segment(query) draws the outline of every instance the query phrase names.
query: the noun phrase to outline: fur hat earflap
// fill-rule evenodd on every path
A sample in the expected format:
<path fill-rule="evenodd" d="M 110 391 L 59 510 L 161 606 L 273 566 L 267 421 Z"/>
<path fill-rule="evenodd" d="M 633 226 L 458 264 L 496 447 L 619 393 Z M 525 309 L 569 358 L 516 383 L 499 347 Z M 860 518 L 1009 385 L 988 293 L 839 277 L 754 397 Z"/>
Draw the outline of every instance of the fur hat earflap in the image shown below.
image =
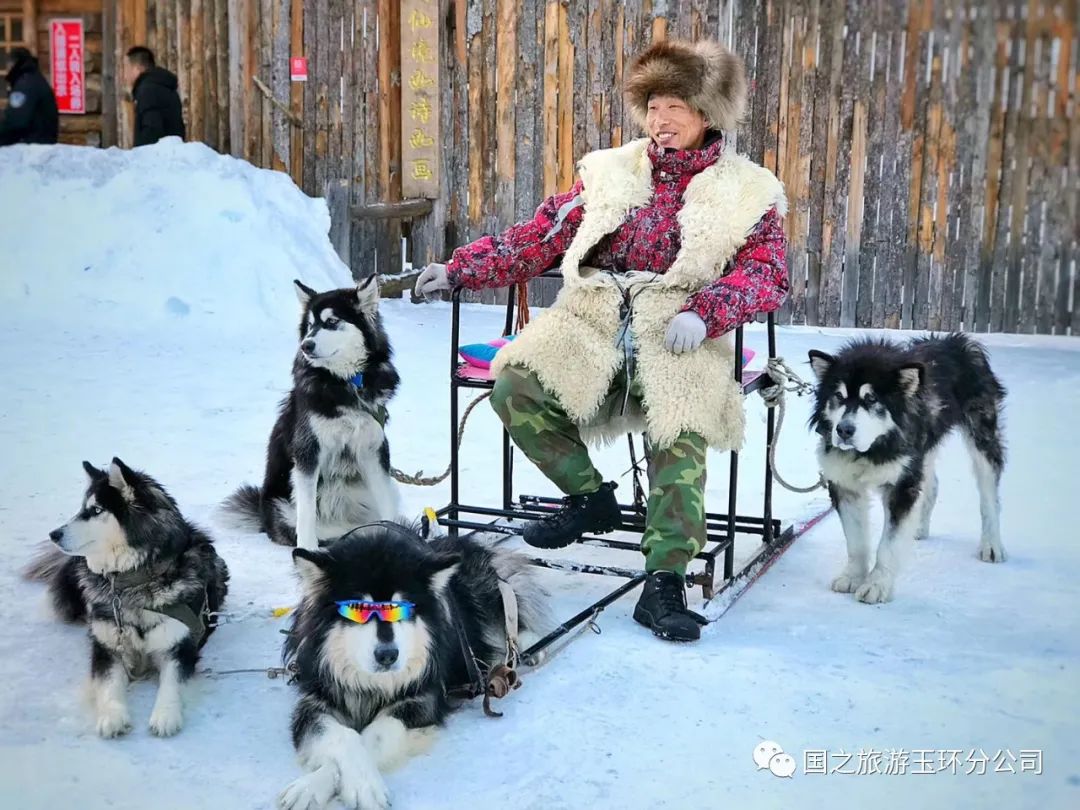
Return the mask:
<path fill-rule="evenodd" d="M 625 95 L 635 119 L 644 127 L 650 97 L 657 95 L 678 97 L 703 114 L 709 127 L 715 129 L 732 130 L 745 113 L 747 97 L 747 82 L 743 60 L 717 41 L 701 41 L 663 40 L 652 45 L 634 60 L 625 83 Z"/>

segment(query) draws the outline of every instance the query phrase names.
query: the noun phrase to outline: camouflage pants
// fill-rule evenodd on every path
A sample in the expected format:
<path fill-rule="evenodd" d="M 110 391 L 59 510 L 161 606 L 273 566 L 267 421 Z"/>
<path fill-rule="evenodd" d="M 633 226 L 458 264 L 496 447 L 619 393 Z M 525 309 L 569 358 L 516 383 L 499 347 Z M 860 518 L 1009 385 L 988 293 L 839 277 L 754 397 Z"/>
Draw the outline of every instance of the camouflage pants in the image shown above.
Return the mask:
<path fill-rule="evenodd" d="M 649 483 L 646 528 L 641 541 L 648 571 L 672 571 L 684 575 L 689 562 L 705 543 L 705 522 L 706 442 L 700 435 L 685 431 L 669 448 L 651 451 L 648 469 Z M 591 460 L 578 428 L 562 408 L 556 398 L 545 390 L 532 372 L 518 366 L 507 366 L 495 381 L 491 402 L 515 444 L 560 490 L 569 495 L 593 492 L 603 483 L 603 478 Z M 618 414 L 626 394 L 622 375 L 617 375 L 601 407 L 600 416 Z M 635 379 L 631 384 L 629 395 L 640 409 L 641 391 Z"/>

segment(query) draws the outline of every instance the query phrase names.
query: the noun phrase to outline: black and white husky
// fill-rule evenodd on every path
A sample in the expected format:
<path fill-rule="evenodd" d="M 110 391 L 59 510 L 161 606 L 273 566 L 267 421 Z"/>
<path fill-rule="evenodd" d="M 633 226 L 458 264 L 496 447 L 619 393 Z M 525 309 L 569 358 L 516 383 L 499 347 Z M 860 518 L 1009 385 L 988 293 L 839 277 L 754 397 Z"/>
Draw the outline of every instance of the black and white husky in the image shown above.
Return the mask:
<path fill-rule="evenodd" d="M 302 307 L 298 349 L 293 363 L 293 387 L 283 402 L 269 440 L 263 487 L 243 486 L 224 503 L 226 512 L 241 519 L 242 527 L 266 532 L 275 543 L 313 549 L 363 523 L 399 516 L 399 494 L 390 472 L 389 445 L 384 432 L 388 403 L 397 389 L 400 379 L 391 361 L 392 349 L 378 312 L 379 292 L 374 275 L 355 287 L 318 293 L 295 280 L 295 288 Z"/>
<path fill-rule="evenodd" d="M 69 522 L 49 534 L 56 547 L 48 549 L 26 571 L 27 577 L 48 581 L 53 604 L 60 617 L 69 622 L 88 621 L 91 644 L 91 682 L 98 733 L 105 738 L 122 735 L 132 728 L 126 697 L 127 682 L 157 669 L 160 684 L 148 726 L 154 735 L 171 736 L 183 727 L 181 686 L 192 676 L 202 646 L 214 629 L 211 615 L 222 607 L 229 577 L 226 565 L 217 554 L 208 535 L 184 519 L 174 500 L 156 480 L 114 458 L 107 471 L 83 462 L 89 481 L 80 510 Z"/>
<path fill-rule="evenodd" d="M 283 652 L 295 669 L 300 696 L 292 717 L 292 737 L 304 774 L 280 793 L 279 806 L 285 810 L 320 809 L 337 797 L 345 807 L 379 810 L 390 805 L 382 773 L 425 749 L 452 709 L 446 690 L 470 682 L 458 632 L 461 627 L 482 669 L 505 661 L 508 632 L 500 581 L 509 585 L 516 599 L 520 648 L 525 649 L 547 626 L 546 597 L 525 558 L 503 550 L 489 549 L 472 539 L 441 537 L 425 543 L 414 530 L 389 521 L 365 526 L 319 550 L 294 549 L 292 556 L 302 584 L 302 596 Z M 408 615 L 395 621 L 372 616 L 363 624 L 345 617 L 351 602 L 408 604 Z"/>
<path fill-rule="evenodd" d="M 817 377 L 816 406 L 809 422 L 820 436 L 818 459 L 846 536 L 849 561 L 831 584 L 834 591 L 852 593 L 866 604 L 891 600 L 895 578 L 915 539 L 926 538 L 937 493 L 935 458 L 943 438 L 956 427 L 961 431 L 971 455 L 980 498 L 982 524 L 979 558 L 988 562 L 1003 562 L 1006 558 L 999 531 L 999 484 L 1005 458 L 999 417 L 1006 391 L 992 371 L 984 348 L 962 334 L 915 339 L 901 346 L 884 340 L 862 339 L 848 344 L 835 357 L 818 351 L 809 351 L 810 363 Z M 885 527 L 873 561 L 868 518 L 870 491 L 880 490 L 885 510 Z"/>

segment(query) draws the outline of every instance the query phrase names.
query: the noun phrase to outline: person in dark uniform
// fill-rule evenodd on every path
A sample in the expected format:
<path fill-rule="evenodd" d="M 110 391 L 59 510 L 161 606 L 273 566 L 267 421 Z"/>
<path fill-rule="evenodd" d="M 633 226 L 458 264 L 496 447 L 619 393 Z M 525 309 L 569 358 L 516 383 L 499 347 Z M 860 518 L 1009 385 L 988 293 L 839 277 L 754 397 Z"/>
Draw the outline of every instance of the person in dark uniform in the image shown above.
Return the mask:
<path fill-rule="evenodd" d="M 174 73 L 156 65 L 153 52 L 146 47 L 138 46 L 126 51 L 125 81 L 130 85 L 135 107 L 135 137 L 134 142 L 136 147 L 155 143 L 164 137 L 171 136 L 186 137 L 181 101 L 177 90 L 179 81 Z"/>
<path fill-rule="evenodd" d="M 16 47 L 10 53 L 6 79 L 9 89 L 6 108 L 0 121 L 0 146 L 16 144 L 56 144 L 59 132 L 59 113 L 54 93 L 48 82 L 39 70 L 38 61 L 26 48 Z"/>

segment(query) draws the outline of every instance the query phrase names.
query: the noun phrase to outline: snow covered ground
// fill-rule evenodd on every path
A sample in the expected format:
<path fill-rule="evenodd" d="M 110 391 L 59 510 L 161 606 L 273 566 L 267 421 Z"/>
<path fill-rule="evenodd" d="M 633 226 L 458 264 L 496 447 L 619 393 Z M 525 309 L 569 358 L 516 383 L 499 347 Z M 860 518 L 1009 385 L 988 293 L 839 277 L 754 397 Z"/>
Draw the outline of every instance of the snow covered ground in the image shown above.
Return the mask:
<path fill-rule="evenodd" d="M 891 604 L 869 607 L 827 588 L 844 557 L 844 538 L 834 515 L 805 535 L 695 646 L 673 646 L 656 640 L 629 618 L 636 592 L 610 607 L 598 620 L 603 634 L 584 633 L 501 704 L 503 719 L 487 719 L 477 703 L 454 716 L 432 751 L 389 776 L 395 808 L 470 808 L 500 803 L 523 808 L 794 807 L 1074 808 L 1080 805 L 1080 595 L 1080 547 L 1074 542 L 1080 437 L 1071 410 L 1080 394 L 1080 340 L 990 336 L 991 359 L 1009 390 L 1006 416 L 1009 456 L 1003 486 L 1003 538 L 1011 559 L 998 567 L 977 561 L 978 502 L 962 444 L 952 439 L 940 461 L 941 490 L 930 539 L 920 544 Z M 155 684 L 142 682 L 129 690 L 136 731 L 119 741 L 98 740 L 80 695 L 89 660 L 84 630 L 60 625 L 48 615 L 41 588 L 16 576 L 32 547 L 76 509 L 83 485 L 82 458 L 101 463 L 114 455 L 161 478 L 190 517 L 212 530 L 233 575 L 229 607 L 246 619 L 223 626 L 206 647 L 200 669 L 217 671 L 269 667 L 278 661 L 283 622 L 267 615 L 296 596 L 287 549 L 219 527 L 214 508 L 239 482 L 257 481 L 276 404 L 288 385 L 297 305 L 288 284 L 295 275 L 319 289 L 348 279 L 325 239 L 325 207 L 304 197 L 285 179 L 191 145 L 166 145 L 125 153 L 56 148 L 0 150 L 0 186 L 27 205 L 5 203 L 0 223 L 0 346 L 0 447 L 0 680 L 0 808 L 35 810 L 73 805 L 89 808 L 272 808 L 276 794 L 298 772 L 286 729 L 292 698 L 288 685 L 260 674 L 201 674 L 189 690 L 185 728 L 175 739 L 157 740 L 146 730 Z M 404 470 L 441 471 L 448 458 L 447 305 L 392 301 L 383 308 L 403 380 L 388 426 L 394 463 Z M 475 501 L 497 504 L 499 433 L 487 405 L 478 407 L 465 437 L 465 491 Z M 804 427 L 807 402 L 792 400 L 778 462 L 796 484 L 813 480 L 812 441 Z M 570 616 L 613 582 L 545 572 L 559 616 Z M 780 329 L 780 351 L 802 372 L 807 348 L 835 348 L 850 331 Z M 794 778 L 779 778 L 753 764 L 752 749 L 771 739 L 796 759 Z M 468 307 L 464 338 L 482 340 L 498 335 L 502 315 L 493 308 Z M 759 496 L 764 459 L 749 449 L 743 456 L 741 509 L 751 510 Z M 814 514 L 826 501 L 778 491 L 777 512 L 786 523 Z M 410 513 L 448 500 L 445 486 L 403 489 Z M 620 446 L 597 454 L 603 470 L 627 486 L 625 453 Z M 709 491 L 718 511 L 725 500 L 726 459 L 716 456 Z M 518 466 L 521 491 L 551 492 L 523 460 Z M 764 409 L 750 400 L 750 441 L 761 442 Z M 1020 752 L 1041 752 L 1041 774 L 1021 772 Z M 828 775 L 806 773 L 815 750 L 827 755 Z M 880 759 L 880 771 L 906 761 L 906 774 L 865 774 Z M 750 347 L 764 352 L 764 333 L 750 329 Z M 71 221 L 88 217 L 68 233 L 51 223 Z"/>

